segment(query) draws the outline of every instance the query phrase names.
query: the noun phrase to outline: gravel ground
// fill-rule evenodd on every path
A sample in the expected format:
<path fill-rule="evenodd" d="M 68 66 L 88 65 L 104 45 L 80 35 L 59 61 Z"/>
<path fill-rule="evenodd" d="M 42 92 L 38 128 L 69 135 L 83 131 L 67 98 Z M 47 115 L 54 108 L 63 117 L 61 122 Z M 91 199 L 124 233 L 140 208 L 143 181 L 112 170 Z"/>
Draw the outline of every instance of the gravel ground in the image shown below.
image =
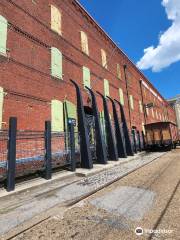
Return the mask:
<path fill-rule="evenodd" d="M 0 213 L 0 233 L 1 235 L 5 234 L 10 231 L 14 228 L 28 221 L 34 217 L 54 207 L 59 204 L 66 205 L 82 197 L 87 195 L 87 194 L 100 188 L 107 184 L 109 182 L 113 181 L 136 168 L 142 165 L 151 161 L 156 158 L 163 155 L 164 153 L 155 152 L 147 154 L 129 162 L 120 165 L 93 176 L 86 178 L 74 183 L 57 187 L 57 182 L 54 188 L 53 185 L 48 188 L 48 190 L 38 188 L 38 191 L 34 190 L 33 193 L 29 192 L 28 191 L 17 196 L 17 199 L 12 196 L 9 201 L 8 197 L 1 200 L 0 205 L 1 206 Z"/>
<path fill-rule="evenodd" d="M 64 214 L 56 214 L 46 221 L 15 237 L 14 240 L 37 240 L 35 239 L 47 240 L 54 239 L 67 240 L 75 239 L 73 240 L 122 240 L 147 239 L 149 236 L 148 229 L 165 229 L 173 232 L 164 235 L 163 233 L 154 235 L 151 239 L 160 239 L 179 240 L 180 204 L 180 189 L 178 188 L 174 195 L 174 191 L 179 181 L 180 177 L 180 149 L 177 149 L 163 156 L 146 166 L 130 174 L 116 182 L 70 208 L 67 208 Z M 137 189 L 139 189 L 142 194 L 138 195 L 139 200 L 134 197 L 134 203 L 141 201 L 144 203 L 144 193 L 151 192 L 153 195 L 151 203 L 145 210 L 140 218 L 132 218 L 125 214 L 130 205 L 126 204 L 124 205 L 125 211 L 111 211 L 118 207 L 118 201 L 126 200 L 127 191 L 121 192 L 124 188 L 134 190 L 127 192 L 130 194 L 128 199 L 133 199 L 134 194 L 138 193 Z M 114 174 L 118 174 L 119 169 L 117 168 L 100 175 L 99 176 L 88 178 L 80 182 L 78 186 L 97 186 L 106 180 L 103 179 L 114 179 Z M 108 195 L 114 196 L 111 199 L 111 206 L 104 206 L 93 203 L 97 202 L 100 198 L 103 202 Z M 144 231 L 143 236 L 136 236 L 135 231 L 136 227 L 141 227 Z M 135 165 L 141 164 L 136 160 L 136 164 L 132 162 L 124 166 L 126 170 Z M 119 190 L 122 196 L 119 195 Z"/>

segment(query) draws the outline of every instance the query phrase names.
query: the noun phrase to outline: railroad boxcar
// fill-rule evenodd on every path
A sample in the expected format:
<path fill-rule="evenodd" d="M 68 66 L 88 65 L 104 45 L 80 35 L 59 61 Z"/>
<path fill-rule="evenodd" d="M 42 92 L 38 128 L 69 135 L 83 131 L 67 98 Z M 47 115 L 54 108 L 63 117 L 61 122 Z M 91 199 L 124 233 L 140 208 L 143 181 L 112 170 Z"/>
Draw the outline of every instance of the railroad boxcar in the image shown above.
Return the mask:
<path fill-rule="evenodd" d="M 145 126 L 146 136 L 146 145 L 147 149 L 160 148 L 167 148 L 170 150 L 173 148 L 175 148 L 179 141 L 179 137 L 177 125 L 171 122 L 157 122 L 155 123 L 146 124 Z"/>

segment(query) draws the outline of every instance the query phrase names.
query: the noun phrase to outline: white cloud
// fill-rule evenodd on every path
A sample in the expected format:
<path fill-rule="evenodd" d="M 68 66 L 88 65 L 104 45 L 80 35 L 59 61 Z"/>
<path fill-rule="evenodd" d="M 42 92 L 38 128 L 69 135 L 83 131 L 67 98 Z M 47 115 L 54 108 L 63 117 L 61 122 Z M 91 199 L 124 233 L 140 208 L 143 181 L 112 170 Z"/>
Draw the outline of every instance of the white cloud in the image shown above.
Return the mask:
<path fill-rule="evenodd" d="M 138 67 L 143 70 L 151 68 L 153 72 L 159 71 L 164 68 L 169 66 L 173 63 L 180 61 L 180 0 L 162 0 L 162 4 L 165 8 L 166 13 L 169 20 L 172 20 L 172 24 L 165 32 L 160 35 L 159 39 L 159 43 L 157 47 L 151 46 L 145 49 L 144 50 L 144 55 L 137 63 L 137 67 Z"/>

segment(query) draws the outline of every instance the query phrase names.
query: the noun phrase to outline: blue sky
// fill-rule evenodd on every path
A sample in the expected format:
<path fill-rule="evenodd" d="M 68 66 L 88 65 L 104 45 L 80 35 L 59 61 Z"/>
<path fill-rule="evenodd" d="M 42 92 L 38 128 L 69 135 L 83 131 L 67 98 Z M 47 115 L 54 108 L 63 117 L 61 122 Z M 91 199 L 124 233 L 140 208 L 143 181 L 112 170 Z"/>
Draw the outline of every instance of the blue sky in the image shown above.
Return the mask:
<path fill-rule="evenodd" d="M 169 39 L 168 32 L 162 38 L 162 45 L 158 49 L 159 41 L 159 37 L 169 29 L 179 12 L 175 12 L 177 8 L 175 5 L 179 0 L 115 0 L 108 1 L 104 0 L 80 0 L 81 3 L 85 8 L 126 54 L 128 55 L 131 60 L 135 63 L 141 60 L 139 64 L 141 70 L 148 78 L 165 98 L 170 98 L 180 93 L 180 62 L 178 58 L 180 54 L 177 57 L 178 48 L 173 49 L 173 46 L 180 45 L 179 39 L 176 36 L 177 44 L 174 43 L 174 39 L 170 39 L 170 45 L 167 39 Z M 145 54 L 143 50 L 153 45 L 155 49 L 151 49 Z M 162 1 L 166 2 L 166 6 L 162 6 Z M 175 34 L 171 34 L 173 37 Z"/>

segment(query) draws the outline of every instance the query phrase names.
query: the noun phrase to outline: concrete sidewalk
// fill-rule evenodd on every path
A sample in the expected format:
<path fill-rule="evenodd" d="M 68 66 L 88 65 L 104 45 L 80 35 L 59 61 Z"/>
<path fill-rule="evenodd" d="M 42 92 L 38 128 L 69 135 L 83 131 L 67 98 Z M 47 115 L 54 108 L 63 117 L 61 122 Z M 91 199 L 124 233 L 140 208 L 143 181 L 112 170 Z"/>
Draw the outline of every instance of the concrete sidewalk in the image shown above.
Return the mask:
<path fill-rule="evenodd" d="M 104 169 L 103 165 L 103 171 L 99 172 L 92 176 L 86 177 L 79 177 L 73 174 L 67 178 L 61 179 L 52 180 L 46 183 L 41 184 L 35 185 L 27 190 L 23 190 L 22 186 L 16 189 L 16 192 L 12 193 L 5 194 L 1 194 L 0 201 L 0 234 L 2 235 L 2 239 L 6 239 L 8 237 L 13 235 L 19 231 L 32 225 L 41 220 L 49 217 L 52 213 L 50 210 L 57 206 L 61 206 L 62 207 L 67 206 L 98 190 L 102 188 L 108 184 L 122 177 L 138 168 L 143 165 L 148 163 L 161 156 L 166 153 L 150 153 L 146 155 L 141 154 L 132 158 L 126 159 L 126 162 L 117 162 L 113 165 L 109 165 L 109 168 Z"/>

